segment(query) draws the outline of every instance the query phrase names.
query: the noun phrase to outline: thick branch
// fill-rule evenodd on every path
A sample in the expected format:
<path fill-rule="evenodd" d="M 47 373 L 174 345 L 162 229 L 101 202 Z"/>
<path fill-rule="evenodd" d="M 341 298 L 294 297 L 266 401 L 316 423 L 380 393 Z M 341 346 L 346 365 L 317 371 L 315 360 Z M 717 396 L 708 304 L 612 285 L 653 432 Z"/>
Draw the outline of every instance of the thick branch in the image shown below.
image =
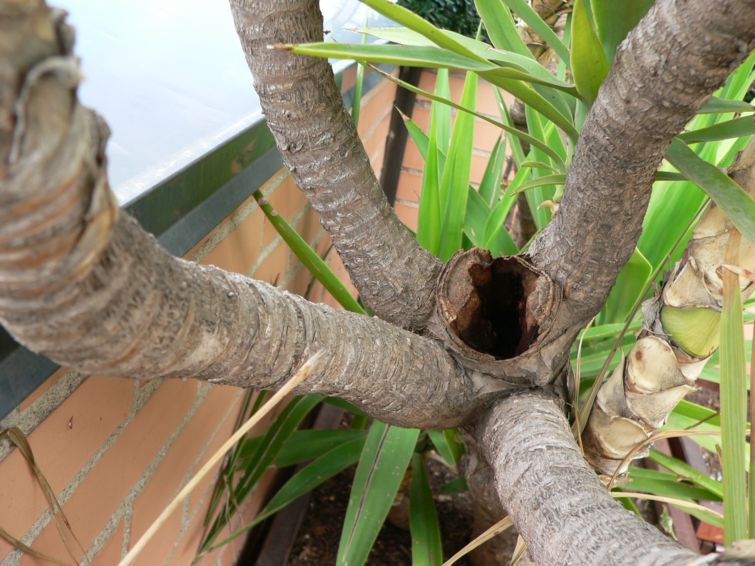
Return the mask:
<path fill-rule="evenodd" d="M 575 443 L 568 424 L 556 402 L 534 393 L 513 396 L 496 404 L 478 425 L 477 436 L 495 473 L 495 485 L 502 504 L 509 512 L 517 529 L 527 543 L 530 553 L 538 564 L 559 565 L 586 565 L 590 564 L 634 566 L 640 564 L 683 564 L 695 556 L 615 501 L 588 466 Z"/>
<path fill-rule="evenodd" d="M 103 152 L 107 130 L 94 114 L 77 103 L 75 91 L 80 73 L 70 53 L 69 32 L 41 2 L 31 8 L 27 2 L 23 8 L 5 8 L 0 19 L 0 72 L 4 78 L 0 103 L 0 271 L 0 321 L 21 343 L 81 372 L 142 378 L 193 377 L 246 387 L 274 387 L 291 375 L 309 354 L 324 349 L 325 361 L 299 391 L 338 395 L 362 407 L 375 417 L 403 425 L 447 427 L 459 422 L 485 400 L 478 388 L 488 380 L 470 377 L 439 344 L 376 319 L 335 311 L 244 277 L 174 258 L 115 205 L 106 180 Z"/>
<path fill-rule="evenodd" d="M 564 196 L 559 212 L 529 250 L 534 263 L 564 287 L 565 301 L 560 323 L 567 326 L 584 324 L 602 307 L 619 271 L 631 255 L 640 232 L 655 172 L 670 141 L 716 89 L 755 46 L 755 2 L 751 0 L 722 0 L 713 4 L 707 0 L 659 0 L 620 47 L 612 70 L 602 86 L 597 99 L 586 120 L 567 179 Z"/>
<path fill-rule="evenodd" d="M 378 183 L 351 119 L 345 110 L 328 61 L 290 54 L 285 51 L 268 49 L 272 44 L 322 41 L 322 18 L 315 0 L 230 0 L 238 33 L 270 128 L 274 135 L 286 165 L 317 211 L 363 298 L 379 317 L 406 328 L 421 329 L 433 306 L 433 292 L 440 263 L 417 244 L 413 236 L 400 222 L 391 209 Z"/>

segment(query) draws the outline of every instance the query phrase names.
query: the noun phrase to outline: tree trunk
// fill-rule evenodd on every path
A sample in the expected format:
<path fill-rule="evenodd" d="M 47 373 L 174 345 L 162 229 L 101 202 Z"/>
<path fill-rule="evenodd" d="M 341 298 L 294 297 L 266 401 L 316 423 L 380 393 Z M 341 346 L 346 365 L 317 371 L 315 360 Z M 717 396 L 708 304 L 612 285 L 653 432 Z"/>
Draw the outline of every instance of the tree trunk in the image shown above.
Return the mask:
<path fill-rule="evenodd" d="M 435 278 L 441 267 L 440 262 L 419 246 L 391 209 L 373 171 L 350 116 L 345 110 L 329 64 L 326 60 L 310 58 L 267 48 L 274 44 L 322 41 L 322 17 L 313 0 L 231 0 L 232 13 L 267 121 L 291 174 L 319 214 L 323 225 L 330 235 L 361 296 L 379 317 L 402 327 L 421 330 L 433 307 Z"/>
<path fill-rule="evenodd" d="M 71 30 L 40 0 L 0 0 L 0 287 L 0 321 L 23 344 L 79 371 L 134 377 L 194 377 L 246 387 L 277 387 L 311 352 L 325 351 L 325 360 L 299 391 L 336 395 L 356 403 L 374 417 L 406 426 L 443 428 L 466 423 L 490 464 L 499 501 L 512 515 L 533 556 L 544 564 L 680 564 L 694 556 L 617 505 L 582 459 L 555 398 L 563 383 L 569 347 L 580 326 L 597 312 L 635 244 L 655 170 L 670 139 L 751 49 L 755 38 L 755 1 L 724 0 L 711 13 L 705 0 L 660 0 L 627 40 L 588 117 L 572 164 L 560 213 L 534 243 L 529 258 L 494 259 L 480 249 L 456 255 L 445 267 L 419 248 L 387 206 L 324 64 L 266 48 L 268 43 L 321 38 L 321 21 L 315 1 L 232 1 L 237 28 L 255 76 L 256 85 L 286 163 L 321 215 L 363 297 L 383 320 L 337 312 L 238 275 L 173 258 L 116 206 L 108 187 L 103 150 L 107 130 L 99 119 L 76 102 L 78 70 L 71 53 Z M 486 343 L 485 327 L 505 335 L 505 354 Z M 517 298 L 492 318 L 488 307 L 498 294 Z M 422 335 L 396 327 L 423 329 Z"/>
<path fill-rule="evenodd" d="M 512 396 L 496 404 L 480 423 L 476 434 L 495 471 L 495 486 L 536 562 L 549 565 L 595 564 L 607 565 L 680 564 L 695 557 L 694 553 L 680 546 L 613 500 L 583 458 L 561 409 L 553 399 L 535 392 Z"/>

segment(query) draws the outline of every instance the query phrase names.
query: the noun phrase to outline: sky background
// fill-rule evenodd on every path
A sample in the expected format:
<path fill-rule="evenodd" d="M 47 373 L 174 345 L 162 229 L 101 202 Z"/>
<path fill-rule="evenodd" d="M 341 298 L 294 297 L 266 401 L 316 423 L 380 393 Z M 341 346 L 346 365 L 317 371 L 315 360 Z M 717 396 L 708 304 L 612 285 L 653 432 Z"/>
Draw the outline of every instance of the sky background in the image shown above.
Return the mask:
<path fill-rule="evenodd" d="M 55 4 L 69 12 L 68 20 L 76 29 L 75 53 L 81 58 L 84 80 L 80 88 L 80 100 L 104 116 L 113 132 L 107 149 L 111 184 L 121 203 L 126 203 L 251 124 L 260 116 L 259 102 L 252 86 L 252 80 L 235 32 L 228 2 L 219 0 L 56 0 Z M 355 0 L 324 0 L 321 4 L 327 29 L 332 30 L 335 39 L 344 42 L 359 42 L 358 36 L 343 29 L 364 25 L 367 18 L 371 26 L 387 25 L 385 20 Z"/>

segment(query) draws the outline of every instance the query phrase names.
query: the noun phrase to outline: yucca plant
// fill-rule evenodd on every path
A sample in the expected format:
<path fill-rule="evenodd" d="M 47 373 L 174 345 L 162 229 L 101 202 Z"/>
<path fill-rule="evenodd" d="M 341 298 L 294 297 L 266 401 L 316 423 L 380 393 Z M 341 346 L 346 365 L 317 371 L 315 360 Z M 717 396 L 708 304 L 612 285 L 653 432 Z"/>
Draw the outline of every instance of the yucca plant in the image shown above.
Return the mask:
<path fill-rule="evenodd" d="M 393 44 L 388 46 L 317 44 L 287 46 L 298 54 L 354 59 L 363 64 L 388 63 L 437 68 L 436 91 L 430 93 L 386 75 L 389 79 L 433 101 L 428 132 L 405 116 L 405 125 L 425 160 L 417 235 L 418 243 L 445 261 L 461 248 L 480 247 L 497 256 L 515 255 L 519 250 L 504 225 L 520 193 L 524 194 L 538 230 L 547 225 L 557 207 L 581 124 L 609 68 L 618 45 L 652 2 L 577 2 L 568 17 L 567 34 L 559 38 L 527 3 L 502 0 L 476 2 L 493 46 L 438 28 L 399 7 L 377 0 L 364 2 L 405 27 L 361 30 Z M 716 168 L 729 165 L 753 133 L 752 107 L 742 101 L 752 78 L 752 58 L 745 63 L 669 148 L 668 159 L 656 174 L 657 185 L 638 247 L 625 267 L 595 325 L 582 334 L 581 349 L 572 356 L 580 377 L 575 394 L 575 417 L 579 430 L 586 425 L 585 452 L 600 472 L 627 472 L 627 453 L 642 443 L 634 457 L 647 454 L 647 440 L 659 425 L 674 426 L 705 409 L 687 401 L 668 417 L 695 381 L 691 368 L 698 373 L 717 346 L 722 297 L 720 289 L 701 303 L 694 290 L 686 289 L 686 298 L 678 298 L 679 285 L 689 287 L 689 270 L 696 271 L 698 288 L 722 263 L 719 251 L 732 231 L 740 229 L 753 238 L 752 198 Z M 385 502 L 395 496 L 401 475 L 394 470 L 420 466 L 422 458 L 412 458 L 419 432 L 379 427 L 375 424 L 370 430 L 359 465 L 344 528 L 339 560 L 363 562 L 389 509 Z M 632 467 L 623 489 L 667 498 L 706 521 L 721 524 L 716 515 L 685 505 L 699 499 L 720 499 L 721 490 L 688 487 L 679 467 L 671 466 L 671 475 Z M 528 131 L 517 130 L 501 97 L 501 116 L 493 118 L 475 112 L 477 81 L 486 80 L 524 101 Z M 502 128 L 479 187 L 469 183 L 475 117 Z M 540 36 L 546 44 L 538 54 L 550 49 L 560 61 L 553 72 L 541 65 L 516 28 L 517 18 L 526 23 L 531 37 Z M 685 261 L 674 269 L 662 293 L 645 311 L 644 330 L 639 341 L 633 335 L 640 330 L 639 304 L 654 293 L 653 286 L 682 254 Z M 467 71 L 460 101 L 451 101 L 447 75 L 450 68 Z M 452 434 L 428 431 L 437 449 L 446 455 L 460 452 Z M 715 218 L 729 227 L 722 230 L 712 258 L 710 242 L 699 243 Z M 427 541 L 416 537 L 438 536 L 437 522 L 429 530 L 413 529 L 415 548 L 435 557 Z M 378 491 L 363 479 L 392 466 L 394 479 Z M 740 287 L 749 289 L 746 258 L 752 246 L 746 236 L 740 256 Z M 502 191 L 502 171 L 507 148 L 518 172 Z M 699 213 L 711 197 L 718 204 L 699 219 Z M 715 437 L 692 436 L 709 449 Z M 420 508 L 429 509 L 433 499 L 425 497 Z M 702 246 L 708 253 L 707 260 L 696 256 Z M 622 384 L 629 383 L 637 390 L 625 393 Z M 670 344 L 656 336 L 672 336 Z M 705 426 L 714 429 L 719 425 L 709 421 Z M 749 171 L 745 157 L 741 169 Z"/>
<path fill-rule="evenodd" d="M 561 37 L 524 0 L 478 0 L 476 4 L 492 45 L 445 31 L 384 0 L 364 0 L 404 28 L 372 32 L 397 42 L 389 46 L 309 44 L 269 47 L 270 42 L 293 36 L 320 39 L 315 2 L 286 5 L 258 0 L 254 18 L 244 0 L 232 0 L 234 18 L 284 161 L 318 210 L 364 298 L 381 319 L 333 311 L 243 277 L 177 260 L 162 250 L 117 208 L 107 188 L 102 125 L 77 103 L 74 87 L 79 77 L 61 16 L 40 2 L 6 2 L 0 56 L 9 80 L 0 104 L 6 116 L 0 183 L 1 322 L 21 341 L 80 371 L 144 377 L 192 377 L 250 387 L 276 388 L 293 375 L 310 347 L 319 351 L 298 382 L 300 392 L 343 396 L 378 420 L 337 435 L 335 447 L 296 427 L 323 397 L 298 397 L 283 411 L 277 425 L 236 452 L 231 460 L 246 461 L 241 486 L 222 508 L 223 522 L 271 463 L 284 465 L 313 459 L 268 503 L 267 515 L 360 454 L 339 552 L 339 563 L 362 563 L 411 462 L 411 518 L 416 562 L 439 562 L 437 524 L 420 454 L 431 444 L 452 463 L 459 459 L 453 431 L 423 433 L 417 428 L 468 425 L 470 456 L 488 462 L 487 495 L 477 492 L 476 500 L 500 514 L 505 504 L 513 515 L 490 532 L 515 522 L 540 562 L 594 563 L 596 548 L 615 563 L 687 563 L 694 556 L 617 506 L 584 462 L 554 394 L 570 403 L 576 440 L 620 350 L 634 346 L 635 313 L 671 264 L 682 256 L 707 199 L 712 199 L 744 239 L 753 238 L 753 199 L 717 168 L 730 165 L 753 132 L 752 107 L 741 100 L 752 79 L 753 58 L 742 47 L 753 44 L 753 14 L 742 0 L 725 0 L 728 20 L 716 11 L 706 15 L 717 24 L 702 37 L 682 33 L 685 20 L 698 25 L 705 3 L 662 1 L 615 50 L 647 4 L 576 0 Z M 434 129 L 414 135 L 427 143 L 420 240 L 434 255 L 421 248 L 388 209 L 324 62 L 294 57 L 287 52 L 459 70 L 468 74 L 451 134 L 450 109 L 436 106 Z M 650 453 L 670 474 L 629 473 L 634 490 L 616 496 L 663 498 L 707 519 L 711 515 L 694 501 L 743 493 L 744 458 L 737 459 L 745 428 L 742 402 L 741 276 L 750 277 L 736 263 L 737 245 L 727 245 L 721 296 L 721 359 L 724 415 L 681 401 L 666 422 L 714 451 L 719 425 L 728 468 L 724 487 L 663 454 Z M 524 102 L 527 133 L 519 132 L 503 109 L 499 122 L 519 168 L 514 179 L 499 191 L 500 141 L 487 184 L 470 189 L 468 156 L 474 93 L 481 79 Z M 522 194 L 538 232 L 517 251 L 503 223 Z M 543 65 L 518 33 L 517 17 L 532 28 L 559 61 Z M 674 326 L 682 309 L 719 305 L 694 302 L 662 304 L 659 324 Z M 728 541 L 745 535 L 740 508 L 727 519 Z M 567 393 L 569 349 L 579 331 L 574 386 Z M 657 169 L 669 140 L 697 110 L 699 115 L 668 149 L 666 164 Z M 309 249 L 299 250 L 324 281 L 331 276 Z M 636 240 L 654 174 L 657 185 L 640 239 Z M 659 127 L 646 131 L 649 121 L 629 115 L 641 111 L 659 119 Z M 631 97 L 622 86 L 635 82 L 648 90 Z M 142 309 L 110 308 L 125 296 Z M 671 65 L 645 64 L 658 50 Z M 435 99 L 448 98 L 440 72 Z M 680 40 L 694 55 L 667 48 Z M 637 72 L 669 74 L 654 82 Z M 702 101 L 734 71 L 705 107 Z M 504 345 L 498 342 L 497 330 L 512 332 Z M 631 141 L 629 160 L 616 145 Z M 278 221 L 294 246 L 302 243 Z M 692 81 L 678 72 L 693 67 Z"/>

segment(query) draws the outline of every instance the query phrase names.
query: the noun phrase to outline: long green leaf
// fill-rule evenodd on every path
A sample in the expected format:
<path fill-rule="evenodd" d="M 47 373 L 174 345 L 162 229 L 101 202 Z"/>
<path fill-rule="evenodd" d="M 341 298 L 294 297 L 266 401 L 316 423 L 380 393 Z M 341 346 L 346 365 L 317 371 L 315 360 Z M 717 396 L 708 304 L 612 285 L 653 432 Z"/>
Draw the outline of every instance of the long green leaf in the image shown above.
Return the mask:
<path fill-rule="evenodd" d="M 293 475 L 276 493 L 263 509 L 257 514 L 253 520 L 221 541 L 208 548 L 205 552 L 210 552 L 234 540 L 244 534 L 300 497 L 310 492 L 326 481 L 357 462 L 364 445 L 364 438 L 358 438 L 338 445 L 332 448 Z"/>
<path fill-rule="evenodd" d="M 491 83 L 501 87 L 537 110 L 557 125 L 575 142 L 579 136 L 566 110 L 555 107 L 554 102 L 562 100 L 554 94 L 551 102 L 531 86 L 521 81 L 544 82 L 528 74 L 512 67 L 503 67 L 475 61 L 438 48 L 395 45 L 372 45 L 321 43 L 288 45 L 293 53 L 325 58 L 353 59 L 362 62 L 377 62 L 401 65 L 440 68 L 457 68 L 474 72 Z"/>
<path fill-rule="evenodd" d="M 562 112 L 546 99 L 531 86 L 520 81 L 506 77 L 503 68 L 494 70 L 487 70 L 475 71 L 484 79 L 510 93 L 521 100 L 528 106 L 536 110 L 551 121 L 563 131 L 576 144 L 579 134 L 572 121 L 571 117 Z"/>
<path fill-rule="evenodd" d="M 526 57 L 534 58 L 531 52 L 521 37 L 508 7 L 504 5 L 503 0 L 475 0 L 475 5 L 491 40 L 497 48 L 514 52 Z"/>
<path fill-rule="evenodd" d="M 308 429 L 304 430 L 297 430 L 293 433 L 282 447 L 273 461 L 273 465 L 280 468 L 294 465 L 320 456 L 337 445 L 364 437 L 366 433 L 362 430 L 346 429 Z M 240 448 L 238 456 L 238 467 L 244 466 L 258 451 L 265 437 L 263 436 L 247 437 L 239 444 Z"/>
<path fill-rule="evenodd" d="M 491 249 L 487 243 L 487 227 L 491 212 L 484 199 L 479 192 L 470 186 L 469 190 L 464 228 L 464 233 L 475 246 L 488 249 L 497 256 L 515 254 L 517 249 L 505 227 L 495 240 L 496 244 Z M 421 155 L 426 162 L 426 167 L 423 179 L 423 195 L 427 189 L 432 195 L 436 192 L 437 183 L 432 176 L 433 167 L 428 174 L 428 168 L 438 159 L 444 163 L 446 157 L 438 150 L 433 148 L 433 159 L 429 160 L 429 137 L 410 118 L 403 116 L 404 122 Z M 479 189 L 494 198 L 495 192 L 493 185 L 498 186 L 500 182 L 500 175 L 503 162 L 505 144 L 497 145 L 497 154 L 495 149 L 489 161 Z M 424 225 L 432 221 L 421 205 L 420 210 L 420 223 L 417 237 L 421 245 L 437 255 L 437 249 L 428 247 L 430 238 L 437 235 L 439 241 L 440 227 L 435 234 L 427 234 L 423 231 Z M 426 189 L 424 183 L 429 178 Z M 498 182 L 494 181 L 498 174 Z"/>
<path fill-rule="evenodd" d="M 468 113 L 459 113 L 456 118 L 448 155 L 441 180 L 440 191 L 440 202 L 442 214 L 442 228 L 440 238 L 440 258 L 445 261 L 461 248 L 464 223 L 466 215 L 469 182 L 471 167 L 472 149 L 474 141 L 474 116 Z M 460 106 L 470 108 L 476 104 L 478 79 L 474 73 L 467 73 Z"/>
<path fill-rule="evenodd" d="M 479 56 L 432 24 L 409 10 L 385 0 L 361 0 L 362 3 L 367 5 L 379 13 L 395 22 L 424 36 L 440 47 L 462 56 L 484 62 L 486 60 Z"/>
<path fill-rule="evenodd" d="M 679 173 L 672 172 L 668 171 L 656 171 L 654 179 L 656 181 L 683 181 L 687 179 Z"/>
<path fill-rule="evenodd" d="M 544 67 L 538 62 L 530 57 L 507 51 L 492 48 L 485 43 L 447 30 L 441 31 L 490 63 L 494 63 L 507 68 L 522 71 L 525 75 L 511 75 L 533 82 L 555 88 L 573 96 L 579 96 L 573 84 L 557 79 Z M 423 36 L 406 28 L 391 27 L 387 28 L 364 28 L 357 31 L 404 46 L 436 48 L 434 44 Z M 447 53 L 441 49 L 438 49 L 437 53 Z"/>
<path fill-rule="evenodd" d="M 437 128 L 437 111 L 440 104 L 435 103 L 431 111 L 431 136 L 426 135 L 416 123 L 402 114 L 403 119 L 409 133 L 425 163 L 423 173 L 418 215 L 418 228 L 416 234 L 417 241 L 421 246 L 437 256 L 439 252 L 441 227 L 441 220 L 439 196 L 439 171 L 444 167 L 445 159 L 437 145 L 438 136 L 434 133 Z"/>
<path fill-rule="evenodd" d="M 269 516 L 275 513 L 296 499 L 357 462 L 363 450 L 366 435 L 334 446 L 295 474 L 282 486 L 261 512 L 261 515 Z"/>
<path fill-rule="evenodd" d="M 483 247 L 489 251 L 493 257 L 515 256 L 519 251 L 518 247 L 503 224 L 493 235 L 492 237 L 488 239 Z"/>
<path fill-rule="evenodd" d="M 516 189 L 516 195 L 534 188 L 546 186 L 563 185 L 566 180 L 566 175 L 562 174 L 554 174 L 550 175 L 544 175 L 522 184 Z"/>
<path fill-rule="evenodd" d="M 243 472 L 236 489 L 236 500 L 240 501 L 255 487 L 267 468 L 271 465 L 284 445 L 290 438 L 307 415 L 322 401 L 323 397 L 319 395 L 309 395 L 302 397 L 298 397 L 292 400 L 275 420 L 266 432 L 257 452 L 253 454 L 245 464 Z"/>
<path fill-rule="evenodd" d="M 437 566 L 442 563 L 443 557 L 440 528 L 437 511 L 421 454 L 414 454 L 412 458 L 412 475 L 410 489 L 410 528 L 412 544 L 412 566 Z"/>
<path fill-rule="evenodd" d="M 366 432 L 362 430 L 346 429 L 307 429 L 294 432 L 275 458 L 274 463 L 277 467 L 283 467 L 295 465 L 305 461 L 320 457 L 335 446 L 362 439 L 366 436 Z"/>
<path fill-rule="evenodd" d="M 294 54 L 306 55 L 320 58 L 339 59 L 351 59 L 361 62 L 384 63 L 414 67 L 433 68 L 455 68 L 463 70 L 473 70 L 479 72 L 484 70 L 501 69 L 504 75 L 509 72 L 517 78 L 521 78 L 523 71 L 510 67 L 505 68 L 499 67 L 488 61 L 481 61 L 476 58 L 471 58 L 434 46 L 381 45 L 371 44 L 366 45 L 356 44 L 328 43 L 304 43 L 287 46 Z"/>
<path fill-rule="evenodd" d="M 694 427 L 695 430 L 709 432 L 712 434 L 700 435 L 695 435 L 688 438 L 703 448 L 714 453 L 720 450 L 720 426 L 710 424 L 706 421 L 700 425 L 699 419 L 692 419 L 676 411 L 672 411 L 669 415 L 666 425 L 661 429 L 680 430 Z"/>
<path fill-rule="evenodd" d="M 519 138 L 507 129 L 505 129 L 506 134 L 511 150 L 512 158 L 519 169 L 526 158 Z M 508 128 L 515 128 L 507 107 L 502 95 L 500 89 L 494 89 L 496 99 L 501 115 L 502 123 Z M 562 164 L 563 169 L 560 170 L 565 172 L 565 164 Z"/>
<path fill-rule="evenodd" d="M 536 169 L 531 169 L 531 181 L 527 181 L 516 190 L 520 192 L 523 186 L 525 197 L 538 230 L 542 229 L 550 222 L 552 215 L 551 209 L 541 205 L 547 201 L 552 200 L 555 194 L 556 187 L 566 181 L 559 181 L 559 175 L 543 175 L 541 171 Z M 532 136 L 548 145 L 549 137 L 543 122 L 543 116 L 534 108 L 526 105 L 525 110 L 528 129 Z M 532 160 L 548 162 L 548 158 L 536 147 L 531 147 L 531 154 Z M 555 145 L 551 148 L 556 149 Z"/>
<path fill-rule="evenodd" d="M 479 186 L 479 193 L 485 202 L 489 207 L 494 205 L 499 194 L 506 155 L 506 147 L 505 138 L 499 136 L 492 150 L 482 179 Z"/>
<path fill-rule="evenodd" d="M 408 132 L 410 137 L 417 147 L 420 154 L 425 162 L 427 159 L 429 138 L 417 123 L 399 110 L 399 113 Z"/>
<path fill-rule="evenodd" d="M 361 105 L 364 81 L 365 67 L 363 64 L 358 64 L 357 67 L 354 91 L 354 96 L 351 111 L 351 115 L 355 125 L 358 128 L 361 109 Z M 362 44 L 366 44 L 367 38 L 367 34 L 362 34 Z"/>
<path fill-rule="evenodd" d="M 558 173 L 558 169 L 549 163 L 538 161 L 525 161 L 521 163 L 521 167 L 529 167 L 535 169 L 547 169 L 553 171 L 554 173 Z"/>
<path fill-rule="evenodd" d="M 442 227 L 442 221 L 439 190 L 440 180 L 438 173 L 438 157 L 439 151 L 436 144 L 436 135 L 431 135 L 428 143 L 427 158 L 423 175 L 418 216 L 417 240 L 420 245 L 436 256 L 440 254 L 440 242 Z"/>
<path fill-rule="evenodd" d="M 520 168 L 514 178 L 506 189 L 502 198 L 494 207 L 488 220 L 486 227 L 486 246 L 490 245 L 491 240 L 497 238 L 497 234 L 504 228 L 504 224 L 512 207 L 516 201 L 517 197 L 516 193 L 519 186 L 530 178 L 532 169 L 528 168 Z"/>
<path fill-rule="evenodd" d="M 712 96 L 708 101 L 698 112 L 698 114 L 740 113 L 750 113 L 755 112 L 755 106 L 744 101 L 723 99 L 719 97 Z"/>
<path fill-rule="evenodd" d="M 700 186 L 727 215 L 743 235 L 751 241 L 755 243 L 755 200 L 731 178 L 709 163 L 703 160 L 682 141 L 674 139 L 667 150 L 666 157 L 671 164 L 690 180 Z"/>
<path fill-rule="evenodd" d="M 684 399 L 678 403 L 673 412 L 683 416 L 694 421 L 704 421 L 709 425 L 720 426 L 720 422 L 719 413 L 707 407 L 702 406 Z"/>
<path fill-rule="evenodd" d="M 592 104 L 597 96 L 598 90 L 608 71 L 609 66 L 602 46 L 593 28 L 590 16 L 585 5 L 585 0 L 575 0 L 572 16 L 572 22 L 571 37 L 572 41 L 571 62 L 572 71 L 578 91 L 587 102 Z"/>
<path fill-rule="evenodd" d="M 650 263 L 657 269 L 665 262 L 670 251 L 680 237 L 684 238 L 677 247 L 676 255 L 670 258 L 672 262 L 686 246 L 690 235 L 683 236 L 685 228 L 695 216 L 700 208 L 708 199 L 704 192 L 692 182 L 685 180 L 681 182 L 665 183 L 661 185 L 654 185 L 648 209 L 643 224 L 643 231 L 637 246 Z"/>
<path fill-rule="evenodd" d="M 718 498 L 724 499 L 723 487 L 721 483 L 713 479 L 686 463 L 673 457 L 664 454 L 652 448 L 649 454 L 650 459 L 674 473 L 679 477 L 686 479 L 698 486 L 712 493 Z"/>
<path fill-rule="evenodd" d="M 449 150 L 452 124 L 452 116 L 451 107 L 446 104 L 433 104 L 431 110 L 431 127 L 433 116 L 435 119 L 435 137 L 436 145 L 443 155 L 447 155 Z M 439 98 L 451 99 L 449 73 L 448 69 L 437 69 L 436 80 L 433 95 Z M 440 179 L 444 165 L 440 160 L 440 156 L 438 156 L 438 179 Z"/>
<path fill-rule="evenodd" d="M 406 89 L 429 99 L 435 102 L 441 103 L 440 107 L 445 106 L 459 110 L 463 112 L 471 114 L 480 119 L 500 128 L 515 138 L 520 139 L 540 149 L 554 160 L 556 168 L 560 170 L 565 170 L 565 165 L 561 156 L 543 142 L 516 128 L 511 125 L 496 120 L 476 111 L 474 106 L 469 107 L 462 104 L 457 104 L 447 95 L 440 94 L 437 89 L 434 94 L 397 78 L 381 70 L 377 67 L 371 67 L 386 78 Z M 444 137 L 447 145 L 450 136 Z M 445 155 L 447 150 L 447 146 L 442 150 Z M 416 128 L 414 134 L 411 130 L 410 133 L 413 137 L 416 133 Z M 447 70 L 439 71 L 443 72 L 447 74 Z M 433 110 L 437 107 L 434 103 Z M 439 132 L 438 135 L 446 135 Z"/>
<path fill-rule="evenodd" d="M 677 137 L 688 144 L 742 137 L 755 134 L 755 116 L 747 116 L 719 123 L 708 127 L 684 132 Z"/>
<path fill-rule="evenodd" d="M 468 189 L 467 207 L 463 230 L 465 234 L 475 247 L 482 247 L 484 243 L 485 228 L 490 211 L 481 195 L 471 185 Z"/>
<path fill-rule="evenodd" d="M 463 445 L 456 439 L 457 429 L 446 429 L 444 430 L 428 430 L 427 433 L 436 450 L 450 466 L 457 466 L 463 451 Z"/>
<path fill-rule="evenodd" d="M 419 244 L 436 256 L 439 254 L 442 223 L 439 189 L 441 174 L 446 162 L 441 154 L 448 149 L 451 122 L 450 107 L 436 102 L 431 106 L 430 129 L 425 151 L 425 168 L 423 173 L 422 188 L 419 206 L 417 239 Z M 450 89 L 447 70 L 443 69 L 438 71 L 436 78 L 435 93 L 439 96 L 446 96 L 450 94 Z M 409 130 L 412 136 L 421 139 L 424 134 L 418 128 Z M 422 143 L 417 143 L 418 148 L 422 151 Z"/>
<path fill-rule="evenodd" d="M 555 125 L 555 124 L 550 121 L 546 120 L 543 123 L 543 132 L 545 143 L 557 152 L 563 161 L 567 161 L 568 150 L 563 138 L 563 137 Z"/>
<path fill-rule="evenodd" d="M 609 323 L 607 324 L 595 325 L 581 332 L 577 341 L 584 340 L 583 349 L 589 348 L 591 343 L 594 341 L 604 340 L 608 338 L 612 339 L 619 335 L 619 334 L 624 327 L 624 323 Z M 630 329 L 631 330 L 639 328 L 639 322 L 634 322 Z M 574 353 L 576 353 L 576 344 L 573 349 Z"/>
<path fill-rule="evenodd" d="M 721 320 L 721 333 L 720 348 L 721 374 L 720 393 L 721 415 L 722 465 L 724 498 L 724 538 L 727 545 L 747 537 L 748 530 L 745 458 L 747 414 L 747 383 L 741 296 L 739 286 L 739 278 L 735 273 L 727 272 L 723 274 L 723 306 Z"/>
<path fill-rule="evenodd" d="M 645 492 L 668 497 L 681 498 L 691 500 L 696 500 L 721 501 L 718 497 L 710 491 L 681 482 L 676 477 L 671 474 L 664 474 L 670 477 L 654 477 L 650 474 L 638 474 L 634 471 L 640 469 L 632 467 L 629 470 L 630 480 L 620 486 L 625 490 Z M 645 472 L 652 472 L 655 470 L 645 470 Z"/>
<path fill-rule="evenodd" d="M 352 295 L 340 279 L 319 255 L 293 228 L 282 216 L 276 212 L 260 191 L 255 191 L 253 195 L 264 214 L 281 237 L 302 263 L 323 286 L 341 305 L 344 309 L 361 314 L 367 313 Z"/>
<path fill-rule="evenodd" d="M 509 7 L 526 23 L 546 42 L 563 61 L 569 63 L 569 51 L 561 40 L 546 22 L 532 9 L 528 3 L 523 0 L 504 0 Z"/>
<path fill-rule="evenodd" d="M 597 31 L 609 62 L 613 61 L 617 47 L 624 39 L 630 30 L 633 29 L 653 4 L 655 0 L 591 0 L 592 13 L 595 20 Z"/>
<path fill-rule="evenodd" d="M 419 433 L 418 429 L 406 429 L 388 425 L 375 420 L 370 428 L 358 464 L 343 525 L 336 563 L 345 566 L 360 566 L 364 564 L 398 491 L 414 451 Z"/>
<path fill-rule="evenodd" d="M 323 397 L 318 395 L 307 396 L 294 398 L 275 420 L 265 434 L 262 441 L 257 445 L 257 449 L 245 461 L 239 477 L 236 469 L 231 471 L 231 479 L 236 481 L 232 484 L 229 500 L 226 504 L 218 513 L 211 526 L 200 550 L 204 552 L 212 545 L 217 537 L 223 530 L 236 511 L 239 505 L 255 487 L 264 473 L 274 460 L 283 446 L 291 436 L 309 412 L 322 401 Z"/>

